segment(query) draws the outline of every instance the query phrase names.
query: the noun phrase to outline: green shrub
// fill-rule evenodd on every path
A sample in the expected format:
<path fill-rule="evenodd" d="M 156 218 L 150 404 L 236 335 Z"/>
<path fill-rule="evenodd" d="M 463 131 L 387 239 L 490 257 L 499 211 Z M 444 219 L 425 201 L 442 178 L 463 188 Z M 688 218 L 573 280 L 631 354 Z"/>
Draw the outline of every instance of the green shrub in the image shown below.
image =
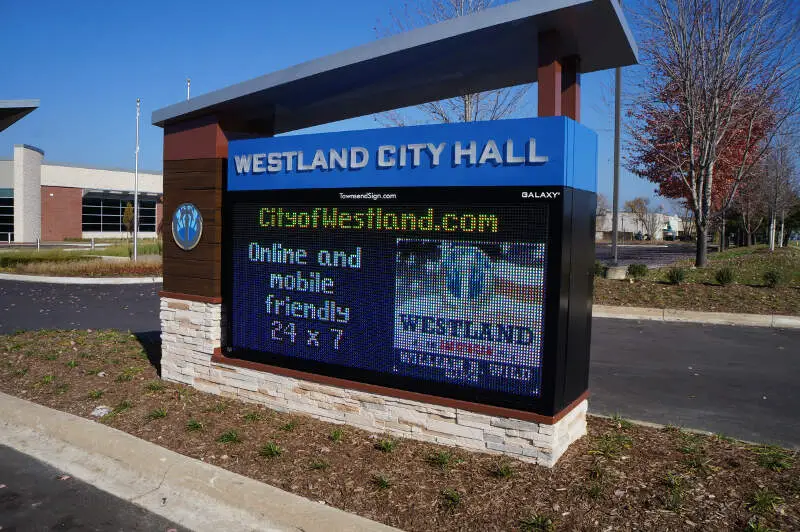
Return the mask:
<path fill-rule="evenodd" d="M 594 276 L 601 277 L 605 277 L 607 268 L 601 261 L 597 260 L 596 260 L 594 264 Z"/>
<path fill-rule="evenodd" d="M 165 418 L 167 416 L 167 412 L 165 408 L 159 408 L 151 411 L 146 415 L 147 420 L 153 420 Z"/>
<path fill-rule="evenodd" d="M 383 452 L 388 453 L 392 452 L 395 448 L 397 444 L 396 441 L 390 438 L 388 438 L 379 440 L 375 445 L 375 448 Z"/>
<path fill-rule="evenodd" d="M 502 462 L 496 462 L 491 466 L 489 470 L 490 474 L 496 478 L 502 479 L 511 477 L 514 473 L 513 469 L 508 463 Z"/>
<path fill-rule="evenodd" d="M 217 442 L 222 443 L 240 443 L 242 440 L 237 431 L 235 430 L 230 430 L 223 433 L 217 438 Z"/>
<path fill-rule="evenodd" d="M 382 490 L 387 489 L 391 487 L 393 482 L 392 482 L 391 478 L 384 474 L 379 473 L 372 476 L 372 482 L 378 489 Z"/>
<path fill-rule="evenodd" d="M 461 493 L 457 490 L 452 488 L 447 488 L 441 491 L 442 503 L 446 508 L 453 509 L 458 506 L 462 503 L 462 497 Z"/>
<path fill-rule="evenodd" d="M 635 279 L 639 279 L 643 278 L 647 275 L 648 269 L 647 265 L 643 264 L 630 264 L 627 269 L 627 273 L 629 277 Z"/>
<path fill-rule="evenodd" d="M 715 275 L 715 279 L 720 285 L 725 286 L 732 284 L 735 280 L 735 274 L 734 270 L 730 267 L 723 267 L 718 270 Z"/>
<path fill-rule="evenodd" d="M 783 284 L 784 280 L 782 273 L 779 270 L 771 269 L 764 272 L 763 276 L 763 280 L 765 285 L 770 288 L 774 288 L 778 286 Z"/>
<path fill-rule="evenodd" d="M 203 430 L 204 426 L 200 421 L 192 419 L 187 422 L 186 426 L 186 430 L 190 432 L 195 432 Z"/>
<path fill-rule="evenodd" d="M 273 442 L 269 442 L 259 450 L 259 456 L 266 458 L 274 458 L 278 457 L 282 455 L 284 451 L 280 446 Z"/>
<path fill-rule="evenodd" d="M 667 272 L 667 280 L 670 284 L 677 285 L 682 283 L 686 280 L 687 272 L 685 268 L 679 267 L 672 267 Z"/>

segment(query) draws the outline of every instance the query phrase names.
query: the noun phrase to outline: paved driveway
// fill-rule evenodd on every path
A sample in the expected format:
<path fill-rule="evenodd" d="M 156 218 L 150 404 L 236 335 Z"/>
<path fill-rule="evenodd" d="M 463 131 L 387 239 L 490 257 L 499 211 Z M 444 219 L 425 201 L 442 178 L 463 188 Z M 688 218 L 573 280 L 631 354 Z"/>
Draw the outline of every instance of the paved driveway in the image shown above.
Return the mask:
<path fill-rule="evenodd" d="M 0 334 L 13 332 L 19 329 L 85 329 L 114 328 L 138 332 L 155 331 L 159 329 L 159 305 L 158 292 L 161 288 L 161 284 L 121 285 L 66 285 L 5 281 L 0 281 Z"/>
<path fill-rule="evenodd" d="M 676 243 L 649 244 L 619 245 L 618 250 L 619 265 L 628 265 L 634 263 L 642 263 L 652 268 L 665 266 L 681 260 L 694 259 L 695 255 L 695 248 L 693 244 Z M 606 264 L 610 263 L 613 257 L 611 244 L 596 244 L 595 248 L 596 258 Z"/>
<path fill-rule="evenodd" d="M 23 531 L 67 530 L 104 532 L 123 531 L 140 531 L 145 532 L 168 531 L 177 532 L 184 529 L 127 501 L 118 498 L 71 477 L 33 458 L 0 444 L 0 530 Z"/>

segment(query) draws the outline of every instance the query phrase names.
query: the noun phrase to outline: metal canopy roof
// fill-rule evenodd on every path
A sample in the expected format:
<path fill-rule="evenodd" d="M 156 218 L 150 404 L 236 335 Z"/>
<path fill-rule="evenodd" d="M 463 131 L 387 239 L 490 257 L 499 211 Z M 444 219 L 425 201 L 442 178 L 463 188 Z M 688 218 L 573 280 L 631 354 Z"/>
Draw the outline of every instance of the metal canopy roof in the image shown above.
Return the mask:
<path fill-rule="evenodd" d="M 19 120 L 39 107 L 39 100 L 33 99 L 31 100 L 0 100 L 0 133 Z"/>
<path fill-rule="evenodd" d="M 242 126 L 249 132 L 269 135 L 460 95 L 537 81 L 538 33 L 554 30 L 559 34 L 556 56 L 580 55 L 580 72 L 584 73 L 637 63 L 637 48 L 617 0 L 519 0 L 501 6 L 389 37 L 240 83 L 157 110 L 152 115 L 153 124 L 163 127 L 190 119 L 208 116 Z"/>

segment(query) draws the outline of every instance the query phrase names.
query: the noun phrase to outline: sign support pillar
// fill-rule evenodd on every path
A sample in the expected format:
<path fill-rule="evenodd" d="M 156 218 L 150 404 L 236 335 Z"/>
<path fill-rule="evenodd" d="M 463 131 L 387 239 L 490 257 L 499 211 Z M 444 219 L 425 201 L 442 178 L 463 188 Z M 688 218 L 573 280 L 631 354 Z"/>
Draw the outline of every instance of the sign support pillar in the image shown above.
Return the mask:
<path fill-rule="evenodd" d="M 564 57 L 558 57 L 556 52 L 560 38 L 556 32 L 545 32 L 538 35 L 538 116 L 565 116 L 580 122 L 580 57 L 576 55 Z"/>

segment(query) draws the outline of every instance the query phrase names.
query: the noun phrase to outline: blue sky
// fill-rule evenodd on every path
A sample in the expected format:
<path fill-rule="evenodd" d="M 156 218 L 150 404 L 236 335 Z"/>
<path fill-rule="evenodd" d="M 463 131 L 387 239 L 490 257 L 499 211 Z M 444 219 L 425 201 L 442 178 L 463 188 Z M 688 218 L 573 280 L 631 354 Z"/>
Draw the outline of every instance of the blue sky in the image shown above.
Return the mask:
<path fill-rule="evenodd" d="M 42 102 L 39 109 L 0 135 L 0 157 L 10 157 L 14 143 L 32 144 L 44 150 L 46 160 L 98 166 L 133 168 L 135 140 L 135 98 L 142 98 L 140 168 L 161 170 L 162 130 L 149 124 L 152 111 L 185 99 L 185 79 L 190 76 L 193 96 L 376 39 L 375 25 L 388 21 L 389 10 L 401 6 L 401 0 L 324 0 L 211 2 L 203 0 L 115 2 L 104 0 L 61 1 L 5 0 L 3 4 L 4 31 L 0 33 L 4 72 L 0 81 L 0 100 L 37 98 Z M 599 191 L 611 196 L 613 71 L 582 76 L 582 121 L 600 136 Z M 623 171 L 620 197 L 651 196 L 654 186 Z M 361 129 L 381 126 L 371 116 L 315 128 L 315 130 Z M 534 117 L 536 110 L 534 87 L 523 114 Z"/>

